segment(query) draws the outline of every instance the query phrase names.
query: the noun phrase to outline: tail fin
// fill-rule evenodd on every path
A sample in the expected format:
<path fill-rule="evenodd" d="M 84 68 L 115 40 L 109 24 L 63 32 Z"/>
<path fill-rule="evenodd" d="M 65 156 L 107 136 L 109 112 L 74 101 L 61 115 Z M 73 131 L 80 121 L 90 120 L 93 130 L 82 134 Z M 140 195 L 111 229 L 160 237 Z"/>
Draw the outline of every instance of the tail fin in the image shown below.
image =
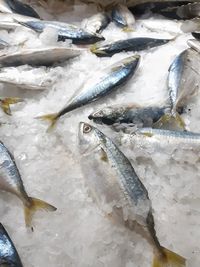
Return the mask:
<path fill-rule="evenodd" d="M 36 117 L 36 119 L 40 119 L 45 121 L 49 121 L 50 122 L 50 126 L 49 126 L 47 131 L 48 131 L 52 130 L 56 123 L 58 119 L 58 113 L 53 113 L 51 114 L 44 115 L 42 116 Z"/>
<path fill-rule="evenodd" d="M 166 257 L 161 257 L 161 258 L 154 256 L 152 267 L 185 267 L 186 265 L 186 259 L 179 255 L 167 249 L 163 248 L 163 251 Z"/>
<path fill-rule="evenodd" d="M 125 26 L 122 30 L 124 31 L 122 32 L 128 32 L 126 33 L 130 32 L 133 32 L 134 30 L 134 29 L 129 27 L 128 25 L 126 28 Z"/>
<path fill-rule="evenodd" d="M 27 227 L 31 227 L 31 224 L 34 213 L 39 210 L 54 211 L 55 211 L 58 209 L 53 206 L 41 200 L 34 198 L 29 198 L 30 201 L 27 203 L 29 204 L 24 206 L 25 222 Z"/>
<path fill-rule="evenodd" d="M 185 130 L 185 123 L 181 117 L 178 113 L 174 114 L 170 114 L 170 113 L 162 116 L 157 122 L 153 124 L 153 128 L 158 128 L 174 130 Z"/>
<path fill-rule="evenodd" d="M 11 111 L 10 106 L 11 104 L 15 104 L 21 102 L 23 102 L 23 100 L 19 98 L 3 98 L 5 99 L 0 99 L 0 103 L 1 107 L 3 110 L 7 115 L 11 115 Z"/>

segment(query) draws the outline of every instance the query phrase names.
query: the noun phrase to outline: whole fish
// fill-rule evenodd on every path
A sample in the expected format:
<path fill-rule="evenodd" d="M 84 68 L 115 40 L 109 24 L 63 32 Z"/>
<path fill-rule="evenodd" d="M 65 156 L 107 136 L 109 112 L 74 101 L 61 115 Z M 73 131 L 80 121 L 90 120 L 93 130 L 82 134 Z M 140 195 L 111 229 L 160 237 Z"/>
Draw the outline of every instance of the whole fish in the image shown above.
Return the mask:
<path fill-rule="evenodd" d="M 82 28 L 86 30 L 88 32 L 94 33 L 98 33 L 102 32 L 102 30 L 106 28 L 110 21 L 110 19 L 106 12 L 101 12 L 99 13 L 94 15 L 89 18 L 83 20 L 82 25 L 81 23 Z"/>
<path fill-rule="evenodd" d="M 52 28 L 56 30 L 58 34 L 58 41 L 65 41 L 66 39 L 70 39 L 75 44 L 90 44 L 94 43 L 98 41 L 104 40 L 103 36 L 97 33 L 92 33 L 85 30 L 74 25 L 68 24 L 63 22 L 51 21 L 44 21 L 40 20 L 36 21 L 30 20 L 32 21 L 20 22 L 18 23 L 40 33 L 44 31 L 45 28 Z"/>
<path fill-rule="evenodd" d="M 34 48 L 22 49 L 18 51 L 4 53 L 0 53 L 0 66 L 3 67 L 10 67 L 14 66 L 14 67 L 27 64 L 33 66 L 49 66 L 56 63 L 61 62 L 63 62 L 71 58 L 78 56 L 84 51 L 86 50 L 77 48 L 62 47 L 47 47 L 43 48 Z"/>
<path fill-rule="evenodd" d="M 171 13 L 176 15 L 178 19 L 192 19 L 196 17 L 200 17 L 200 3 L 196 2 L 197 3 L 191 3 L 180 6 L 174 7 L 170 7 L 162 10 L 164 13 L 169 14 Z"/>
<path fill-rule="evenodd" d="M 12 30 L 18 27 L 23 27 L 17 22 L 24 22 L 32 20 L 39 20 L 39 19 L 26 16 L 20 15 L 21 14 L 9 13 L 0 13 L 0 29 Z"/>
<path fill-rule="evenodd" d="M 91 114 L 90 114 L 88 118 L 96 123 L 100 123 L 101 124 L 117 126 L 122 124 L 126 128 L 130 126 L 139 128 L 142 127 L 152 127 L 161 117 L 165 115 L 168 109 L 167 107 L 159 107 L 155 106 L 143 107 L 145 108 L 132 104 L 128 104 L 130 105 L 115 105 L 106 107 Z"/>
<path fill-rule="evenodd" d="M 119 53 L 125 51 L 139 51 L 148 49 L 162 45 L 163 45 L 169 42 L 171 40 L 165 39 L 158 39 L 143 37 L 134 37 L 136 38 L 124 39 L 126 40 L 121 40 L 103 45 L 94 44 L 91 48 L 91 52 L 95 54 L 100 57 L 109 57 L 117 53 Z"/>
<path fill-rule="evenodd" d="M 135 19 L 132 13 L 128 8 L 126 5 L 121 4 L 117 4 L 112 10 L 112 20 L 114 21 L 116 25 L 120 27 L 125 31 L 132 31 L 135 23 Z"/>
<path fill-rule="evenodd" d="M 123 84 L 131 78 L 135 72 L 139 64 L 140 60 L 140 56 L 136 55 L 123 59 L 100 72 L 101 73 L 94 78 L 89 79 L 88 81 L 79 92 L 75 92 L 75 94 L 64 108 L 59 111 L 58 113 L 45 115 L 37 118 L 44 120 L 48 120 L 52 123 L 49 129 L 52 128 L 60 117 L 76 109 L 95 101 L 104 96 L 107 95 L 118 88 L 119 86 Z"/>
<path fill-rule="evenodd" d="M 131 230 L 135 230 L 146 239 L 153 249 L 154 257 L 152 267 L 185 267 L 185 259 L 177 254 L 162 247 L 156 235 L 152 210 L 151 202 L 149 198 L 147 190 L 136 173 L 133 167 L 127 158 L 111 140 L 96 128 L 86 123 L 81 122 L 79 128 L 79 146 L 82 157 L 82 169 L 88 186 L 94 199 L 97 203 L 99 208 L 113 220 L 121 224 Z"/>
<path fill-rule="evenodd" d="M 5 267 L 23 267 L 23 266 L 17 251 L 12 241 L 4 227 L 0 222 L 0 266 Z"/>
<path fill-rule="evenodd" d="M 34 214 L 37 210 L 41 210 L 54 211 L 57 209 L 55 207 L 41 200 L 35 198 L 29 197 L 27 193 L 26 192 L 20 173 L 15 162 L 15 160 L 13 156 L 1 141 L 0 144 L 0 190 L 2 190 L 13 194 L 17 196 L 22 202 L 24 206 L 25 221 L 27 227 L 31 227 L 31 224 L 32 218 Z"/>
<path fill-rule="evenodd" d="M 149 142 L 154 143 L 165 143 L 167 146 L 172 145 L 178 145 L 182 147 L 186 145 L 192 146 L 191 145 L 197 146 L 200 142 L 200 133 L 195 133 L 187 131 L 176 131 L 161 129 L 143 128 L 139 128 L 135 133 L 136 135 L 145 136 Z M 135 138 L 133 133 L 133 139 Z"/>
<path fill-rule="evenodd" d="M 168 80 L 169 97 L 170 99 L 172 113 L 176 113 L 177 109 L 182 107 L 186 104 L 188 99 L 196 92 L 199 87 L 200 73 L 200 54 L 194 50 L 189 48 L 176 57 L 169 69 Z"/>
<path fill-rule="evenodd" d="M 0 11 L 4 13 L 15 13 L 20 14 L 26 16 L 34 17 L 36 18 L 40 18 L 40 17 L 32 7 L 26 4 L 21 2 L 22 1 L 14 0 L 0 0 Z"/>

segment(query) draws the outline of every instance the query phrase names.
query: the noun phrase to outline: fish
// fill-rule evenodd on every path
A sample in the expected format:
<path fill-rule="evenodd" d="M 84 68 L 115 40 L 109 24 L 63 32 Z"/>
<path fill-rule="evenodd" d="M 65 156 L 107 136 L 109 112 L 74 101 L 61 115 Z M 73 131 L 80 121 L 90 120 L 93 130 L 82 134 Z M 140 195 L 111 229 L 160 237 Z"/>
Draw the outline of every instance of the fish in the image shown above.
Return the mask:
<path fill-rule="evenodd" d="M 134 55 L 136 56 L 127 57 L 121 60 L 107 68 L 101 71 L 94 77 L 89 78 L 87 83 L 81 88 L 79 92 L 75 92 L 74 96 L 69 100 L 66 106 L 57 113 L 50 114 L 37 117 L 39 119 L 50 121 L 51 125 L 50 124 L 49 130 L 54 126 L 59 118 L 68 113 L 76 109 L 89 104 L 90 103 L 96 101 L 102 97 L 107 95 L 115 90 L 120 86 L 124 84 L 133 76 L 139 65 L 140 59 L 140 55 Z"/>
<path fill-rule="evenodd" d="M 4 53 L 0 53 L 0 66 L 3 67 L 14 67 L 27 64 L 33 66 L 50 66 L 54 64 L 59 62 L 63 62 L 71 58 L 79 56 L 85 49 L 65 47 L 59 47 L 55 46 L 55 47 L 51 46 L 53 47 L 37 48 L 33 48 L 21 49 L 17 51 L 12 51 Z"/>
<path fill-rule="evenodd" d="M 21 15 L 28 16 L 36 18 L 40 18 L 40 17 L 37 13 L 32 7 L 27 4 L 20 2 L 22 1 L 14 0 L 0 0 L 0 11 L 4 13 L 16 13 Z"/>
<path fill-rule="evenodd" d="M 20 14 L 10 13 L 0 13 L 0 29 L 13 30 L 19 27 L 21 27 L 23 26 L 18 23 L 20 22 L 24 22 L 32 20 L 39 20 L 39 19 L 21 15 Z"/>
<path fill-rule="evenodd" d="M 23 267 L 21 260 L 14 244 L 9 236 L 8 232 L 6 230 L 2 224 L 0 222 L 0 266 L 5 267 Z"/>
<path fill-rule="evenodd" d="M 169 7 L 165 9 L 162 10 L 163 12 L 167 14 L 172 13 L 170 14 L 176 15 L 177 18 L 182 19 L 192 19 L 196 17 L 200 17 L 200 3 L 196 2 L 195 3 L 191 3 L 179 6 L 173 7 Z"/>
<path fill-rule="evenodd" d="M 10 151 L 7 148 L 3 143 L 4 142 L 0 142 L 0 190 L 8 192 L 18 197 L 22 202 L 24 207 L 25 223 L 28 228 L 31 227 L 32 229 L 32 218 L 35 212 L 39 210 L 54 211 L 57 209 L 53 206 L 39 199 L 34 198 L 29 196 L 26 191 L 19 171 L 14 158 Z"/>
<path fill-rule="evenodd" d="M 160 118 L 166 114 L 169 108 L 167 107 L 149 106 L 145 107 L 141 107 L 137 105 L 133 104 L 129 104 L 127 105 L 117 105 L 109 106 L 94 112 L 88 116 L 88 118 L 98 124 L 103 124 L 111 126 L 112 125 L 116 130 L 119 125 L 123 125 L 124 129 L 135 127 L 139 128 L 144 127 L 152 127 Z M 122 129 L 123 131 L 123 128 L 119 128 Z"/>
<path fill-rule="evenodd" d="M 6 114 L 10 116 L 12 115 L 11 112 L 10 105 L 23 102 L 23 99 L 15 97 L 4 97 L 6 98 L 0 97 L 0 106 L 4 112 Z"/>
<path fill-rule="evenodd" d="M 121 40 L 106 44 L 100 45 L 96 44 L 92 45 L 90 49 L 92 53 L 93 53 L 99 57 L 110 57 L 117 53 L 119 53 L 125 51 L 134 51 L 132 52 L 139 51 L 149 49 L 155 47 L 166 44 L 167 43 L 172 40 L 166 39 L 159 39 L 144 37 L 134 37 L 136 38 L 124 39 L 126 40 Z"/>
<path fill-rule="evenodd" d="M 123 31 L 133 31 L 133 28 L 135 23 L 135 19 L 133 13 L 129 10 L 127 6 L 122 4 L 117 4 L 112 10 L 112 21 L 114 21 L 117 26 L 123 29 Z"/>
<path fill-rule="evenodd" d="M 169 97 L 171 105 L 171 112 L 175 114 L 178 108 L 184 107 L 189 99 L 195 94 L 199 88 L 200 72 L 200 55 L 193 49 L 190 48 L 185 50 L 176 57 L 172 63 L 169 69 L 168 78 L 168 83 Z"/>
<path fill-rule="evenodd" d="M 110 22 L 110 19 L 106 12 L 100 12 L 96 14 L 90 17 L 91 18 L 84 19 L 82 23 L 81 22 L 81 27 L 87 31 L 87 32 L 96 33 L 100 33 L 107 27 Z"/>
<path fill-rule="evenodd" d="M 87 123 L 81 122 L 79 125 L 78 141 L 79 139 L 79 149 L 81 156 L 81 161 L 82 171 L 87 185 L 93 198 L 99 207 L 105 214 L 109 218 L 113 221 L 130 230 L 135 231 L 145 238 L 153 250 L 153 258 L 152 267 L 182 267 L 186 266 L 186 259 L 183 257 L 161 246 L 161 245 L 156 235 L 152 205 L 146 187 L 142 182 L 128 159 L 116 145 L 105 135 L 101 131 Z"/>
<path fill-rule="evenodd" d="M 144 128 L 140 128 L 139 130 L 138 128 L 132 136 L 134 140 L 135 136 L 143 136 L 152 143 L 165 143 L 167 146 L 172 145 L 181 146 L 183 147 L 188 144 L 190 146 L 192 145 L 197 146 L 200 142 L 200 133 L 196 133 L 188 131 L 181 131 L 162 129 Z"/>
<path fill-rule="evenodd" d="M 48 21 L 40 20 L 36 21 L 30 20 L 31 21 L 21 22 L 19 21 L 18 23 L 35 31 L 39 33 L 43 32 L 45 28 L 52 28 L 56 30 L 58 34 L 58 41 L 64 41 L 67 39 L 71 39 L 73 44 L 91 44 L 95 43 L 99 41 L 105 40 L 105 39 L 101 34 L 97 33 L 93 33 L 89 32 L 84 29 L 77 27 L 77 26 L 62 22 L 52 21 Z"/>

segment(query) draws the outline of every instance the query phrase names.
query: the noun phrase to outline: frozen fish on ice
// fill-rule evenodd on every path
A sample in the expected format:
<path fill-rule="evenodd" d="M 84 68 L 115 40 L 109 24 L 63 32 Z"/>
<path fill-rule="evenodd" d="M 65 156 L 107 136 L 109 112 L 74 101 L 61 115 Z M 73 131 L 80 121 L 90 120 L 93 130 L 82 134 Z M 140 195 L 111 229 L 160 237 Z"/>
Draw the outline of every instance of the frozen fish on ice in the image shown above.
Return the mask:
<path fill-rule="evenodd" d="M 99 208 L 113 220 L 128 228 L 128 229 L 137 231 L 152 246 L 154 257 L 152 267 L 182 267 L 186 266 L 186 260 L 181 256 L 161 246 L 161 245 L 156 235 L 153 213 L 150 199 L 149 198 L 147 190 L 136 173 L 133 167 L 128 159 L 111 140 L 96 128 L 86 123 L 81 122 L 79 126 L 79 147 L 82 158 L 82 169 L 88 186 L 91 193 Z"/>
<path fill-rule="evenodd" d="M 56 209 L 55 207 L 41 200 L 35 198 L 29 197 L 27 193 L 26 192 L 20 173 L 15 162 L 15 160 L 13 156 L 10 152 L 1 141 L 0 143 L 0 190 L 8 192 L 17 196 L 22 202 L 24 206 L 25 221 L 27 227 L 31 227 L 32 219 L 33 216 L 36 211 L 39 210 L 55 211 Z"/>
<path fill-rule="evenodd" d="M 110 22 L 110 19 L 106 12 L 101 12 L 99 13 L 94 15 L 89 18 L 84 19 L 81 25 L 83 29 L 84 29 L 88 32 L 94 33 L 98 33 L 102 32 L 103 28 L 104 30 Z"/>
<path fill-rule="evenodd" d="M 77 48 L 60 47 L 47 47 L 43 48 L 34 48 L 22 49 L 18 51 L 14 52 L 11 51 L 6 53 L 0 53 L 0 66 L 3 67 L 18 66 L 27 64 L 33 66 L 49 66 L 56 63 L 61 62 L 63 62 L 71 58 L 78 56 L 84 51 L 86 50 Z"/>
<path fill-rule="evenodd" d="M 135 56 L 127 57 L 121 60 L 102 71 L 101 71 L 99 75 L 94 78 L 89 79 L 87 83 L 81 88 L 79 92 L 75 92 L 74 96 L 70 99 L 67 105 L 57 113 L 53 114 L 44 115 L 38 118 L 43 120 L 47 120 L 51 122 L 51 125 L 49 129 L 54 126 L 58 119 L 64 115 L 76 109 L 95 101 L 104 96 L 107 95 L 118 88 L 119 86 L 123 84 L 131 78 L 135 72 L 139 64 L 140 60 L 140 55 Z"/>

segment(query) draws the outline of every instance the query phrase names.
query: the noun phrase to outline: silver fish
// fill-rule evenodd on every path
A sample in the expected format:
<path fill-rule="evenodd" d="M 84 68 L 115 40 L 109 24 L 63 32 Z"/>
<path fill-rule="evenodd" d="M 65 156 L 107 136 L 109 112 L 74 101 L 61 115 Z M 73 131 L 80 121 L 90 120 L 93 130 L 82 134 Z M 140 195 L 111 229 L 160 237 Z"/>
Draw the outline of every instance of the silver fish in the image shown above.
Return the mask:
<path fill-rule="evenodd" d="M 198 54 L 195 50 L 191 49 L 187 49 L 177 56 L 171 65 L 169 69 L 168 82 L 169 95 L 171 104 L 171 107 L 172 113 L 175 113 L 177 109 L 182 107 L 186 104 L 188 99 L 194 94 L 199 87 L 200 73 L 200 54 Z"/>
<path fill-rule="evenodd" d="M 40 18 L 40 17 L 32 7 L 26 4 L 21 2 L 22 1 L 14 0 L 0 0 L 0 11 L 4 13 L 15 13 L 20 14 L 26 16 L 34 17 L 36 18 Z"/>
<path fill-rule="evenodd" d="M 75 94 L 68 103 L 62 110 L 57 113 L 53 114 L 48 114 L 37 118 L 44 120 L 50 121 L 51 124 L 49 129 L 52 128 L 60 117 L 76 109 L 95 101 L 104 96 L 107 95 L 118 88 L 119 86 L 123 84 L 131 78 L 135 72 L 139 64 L 140 60 L 140 56 L 136 55 L 137 56 L 126 57 L 128 58 L 123 59 L 107 68 L 99 73 L 95 78 L 88 79 L 88 81 L 79 92 L 75 92 Z"/>
<path fill-rule="evenodd" d="M 12 241 L 4 227 L 0 222 L 0 266 L 5 267 L 23 267 L 23 266 L 17 251 Z"/>
<path fill-rule="evenodd" d="M 90 17 L 91 18 L 84 19 L 81 25 L 83 29 L 84 29 L 88 32 L 94 33 L 98 33 L 102 32 L 102 30 L 106 28 L 110 21 L 110 19 L 108 15 L 104 12 L 103 12 L 96 14 Z"/>
<path fill-rule="evenodd" d="M 75 44 L 90 44 L 95 43 L 98 41 L 104 40 L 103 36 L 97 33 L 92 33 L 85 30 L 74 25 L 68 24 L 63 22 L 51 21 L 44 21 L 40 20 L 36 21 L 30 20 L 32 21 L 23 22 L 19 22 L 20 24 L 40 33 L 44 31 L 45 28 L 52 28 L 56 30 L 58 34 L 58 41 L 65 41 L 66 39 L 70 39 Z"/>
<path fill-rule="evenodd" d="M 166 249 L 161 246 L 155 232 L 151 203 L 146 189 L 128 159 L 111 140 L 96 128 L 86 123 L 80 123 L 79 130 L 79 146 L 82 157 L 82 169 L 88 186 L 94 199 L 97 203 L 99 207 L 104 213 L 108 214 L 110 218 L 131 230 L 135 230 L 141 234 L 153 248 L 154 256 L 152 267 L 186 267 L 184 258 Z"/>
<path fill-rule="evenodd" d="M 118 4 L 113 8 L 112 13 L 112 19 L 116 24 L 116 25 L 120 27 L 125 31 L 132 31 L 135 23 L 135 19 L 132 13 L 128 8 L 126 5 L 120 4 Z"/>
<path fill-rule="evenodd" d="M 0 190 L 2 190 L 13 194 L 17 196 L 22 202 L 24 206 L 24 210 L 26 226 L 29 227 L 31 226 L 32 217 L 36 211 L 41 209 L 45 209 L 49 211 L 55 211 L 56 209 L 55 207 L 41 200 L 35 198 L 29 197 L 25 190 L 21 176 L 16 164 L 13 156 L 1 141 L 0 143 Z"/>
<path fill-rule="evenodd" d="M 128 104 L 130 105 L 115 105 L 103 108 L 103 109 L 96 111 L 89 115 L 89 119 L 94 121 L 96 123 L 101 123 L 107 125 L 112 125 L 115 130 L 119 129 L 121 130 L 125 130 L 130 129 L 133 127 L 141 128 L 142 127 L 151 127 L 163 116 L 167 113 L 168 109 L 167 107 L 160 107 L 156 106 L 142 107 L 132 104 Z"/>
<path fill-rule="evenodd" d="M 58 62 L 62 62 L 74 57 L 78 56 L 84 51 L 86 50 L 77 48 L 59 47 L 46 47 L 44 48 L 34 48 L 22 49 L 16 52 L 14 52 L 0 53 L 0 66 L 3 67 L 18 66 L 28 64 L 28 65 L 37 66 L 49 66 L 53 64 Z"/>
<path fill-rule="evenodd" d="M 117 41 L 106 44 L 100 45 L 102 44 L 95 44 L 91 46 L 91 52 L 95 54 L 100 57 L 110 57 L 117 53 L 118 53 L 126 51 L 134 51 L 132 52 L 140 51 L 144 50 L 163 45 L 172 40 L 168 39 L 158 39 L 146 37 L 134 37 L 136 38 L 131 38 Z"/>

